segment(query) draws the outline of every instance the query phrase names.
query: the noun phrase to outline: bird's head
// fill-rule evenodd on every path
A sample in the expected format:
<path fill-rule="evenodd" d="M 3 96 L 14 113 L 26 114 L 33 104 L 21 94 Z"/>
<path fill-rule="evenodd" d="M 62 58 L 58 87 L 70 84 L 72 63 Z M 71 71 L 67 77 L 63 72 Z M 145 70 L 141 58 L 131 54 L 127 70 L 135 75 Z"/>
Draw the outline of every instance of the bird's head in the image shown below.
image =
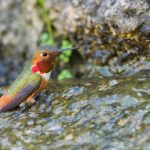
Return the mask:
<path fill-rule="evenodd" d="M 49 46 L 44 46 L 46 47 L 43 47 L 36 51 L 34 53 L 32 61 L 32 71 L 33 73 L 38 72 L 41 74 L 50 72 L 52 70 L 55 63 L 57 57 L 62 51 L 69 50 L 74 50 L 77 48 L 69 48 L 63 49 L 53 48 Z"/>

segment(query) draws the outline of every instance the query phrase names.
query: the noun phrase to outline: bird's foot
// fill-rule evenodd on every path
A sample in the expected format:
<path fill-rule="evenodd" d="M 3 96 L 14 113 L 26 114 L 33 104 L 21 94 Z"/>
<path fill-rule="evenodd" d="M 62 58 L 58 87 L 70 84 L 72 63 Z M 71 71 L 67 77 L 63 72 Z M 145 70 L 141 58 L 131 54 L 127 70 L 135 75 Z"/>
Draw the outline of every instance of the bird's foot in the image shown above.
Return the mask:
<path fill-rule="evenodd" d="M 26 103 L 22 103 L 19 105 L 21 108 L 19 112 L 20 113 L 24 112 L 25 111 L 29 108 L 35 103 L 35 99 L 34 98 L 32 99 L 28 102 Z"/>
<path fill-rule="evenodd" d="M 20 104 L 19 107 L 24 107 L 25 105 L 32 106 L 35 102 L 36 101 L 35 98 L 32 98 L 30 101 L 26 102 L 26 101 Z"/>

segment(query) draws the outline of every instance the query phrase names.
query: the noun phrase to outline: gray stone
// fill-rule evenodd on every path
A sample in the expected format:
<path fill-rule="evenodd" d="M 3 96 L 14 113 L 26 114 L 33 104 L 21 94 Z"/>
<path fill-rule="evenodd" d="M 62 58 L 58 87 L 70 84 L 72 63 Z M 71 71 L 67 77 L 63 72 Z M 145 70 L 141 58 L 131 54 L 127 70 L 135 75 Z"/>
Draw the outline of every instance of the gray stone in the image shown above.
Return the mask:
<path fill-rule="evenodd" d="M 37 42 L 42 29 L 42 23 L 37 14 L 36 10 L 34 6 L 34 1 L 26 0 L 28 1 L 16 0 L 0 0 L 0 42 L 1 46 L 0 48 L 1 52 L 3 50 L 9 49 L 9 51 L 14 50 L 21 51 L 25 51 L 29 49 L 31 49 L 29 50 L 36 48 Z"/>
<path fill-rule="evenodd" d="M 140 52 L 144 50 L 148 52 L 149 46 L 149 39 L 148 35 L 150 34 L 150 2 L 147 0 L 60 0 L 62 1 L 56 0 L 47 0 L 45 5 L 50 11 L 50 18 L 54 21 L 54 25 L 56 29 L 60 34 L 68 32 L 69 34 L 71 31 L 71 37 L 74 41 L 77 44 L 84 49 L 96 49 L 97 47 L 100 49 L 114 49 L 118 51 L 125 51 L 137 48 Z"/>
<path fill-rule="evenodd" d="M 42 22 L 38 16 L 36 8 L 34 6 L 34 1 L 26 0 L 27 1 L 17 0 L 0 0 L 0 53 L 0 85 L 7 84 L 11 81 L 15 79 L 17 75 L 22 68 L 25 61 L 31 54 L 30 52 L 36 48 L 39 37 L 43 28 L 43 24 Z"/>

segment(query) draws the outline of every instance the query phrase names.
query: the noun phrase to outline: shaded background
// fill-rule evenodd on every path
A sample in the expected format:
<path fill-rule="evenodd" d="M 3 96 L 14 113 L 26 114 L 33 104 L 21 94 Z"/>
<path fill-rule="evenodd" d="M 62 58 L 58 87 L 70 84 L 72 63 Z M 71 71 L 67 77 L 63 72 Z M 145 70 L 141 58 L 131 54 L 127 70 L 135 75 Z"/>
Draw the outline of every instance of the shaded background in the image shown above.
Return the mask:
<path fill-rule="evenodd" d="M 149 69 L 149 61 L 150 43 L 149 39 L 150 29 L 150 10 L 149 8 L 150 4 L 148 0 L 136 0 L 132 1 L 122 0 L 71 0 L 32 0 L 34 1 L 27 0 L 4 0 L 6 1 L 1 0 L 0 3 L 0 76 L 0 84 L 3 85 L 8 84 L 14 80 L 26 62 L 32 54 L 33 50 L 42 45 L 51 45 L 57 47 L 79 47 L 78 52 L 73 53 L 68 52 L 61 55 L 54 70 L 53 77 L 58 79 L 71 78 L 88 78 L 97 77 L 101 75 L 104 76 L 125 75 L 132 74 L 144 69 Z"/>

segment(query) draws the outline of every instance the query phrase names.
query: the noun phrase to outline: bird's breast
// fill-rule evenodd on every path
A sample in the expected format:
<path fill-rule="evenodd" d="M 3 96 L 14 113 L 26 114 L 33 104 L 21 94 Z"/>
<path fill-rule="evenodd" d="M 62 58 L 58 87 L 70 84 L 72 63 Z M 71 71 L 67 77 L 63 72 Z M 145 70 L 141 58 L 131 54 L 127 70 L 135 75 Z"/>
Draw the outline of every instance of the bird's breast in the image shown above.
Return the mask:
<path fill-rule="evenodd" d="M 37 72 L 44 80 L 48 81 L 50 77 L 51 73 L 51 71 L 47 73 L 43 73 Z"/>

